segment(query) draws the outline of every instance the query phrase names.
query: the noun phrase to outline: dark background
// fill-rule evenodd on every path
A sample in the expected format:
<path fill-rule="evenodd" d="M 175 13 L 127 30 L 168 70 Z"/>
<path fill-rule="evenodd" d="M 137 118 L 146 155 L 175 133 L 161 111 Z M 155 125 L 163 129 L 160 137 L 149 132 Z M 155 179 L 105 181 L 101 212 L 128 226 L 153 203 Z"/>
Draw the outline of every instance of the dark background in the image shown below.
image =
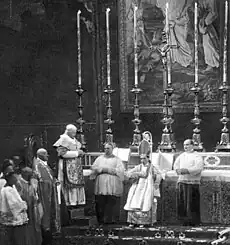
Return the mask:
<path fill-rule="evenodd" d="M 82 63 L 83 87 L 86 91 L 83 97 L 84 113 L 83 117 L 86 121 L 84 128 L 89 151 L 100 151 L 106 127 L 103 122 L 106 117 L 106 102 L 103 91 L 106 82 L 105 49 L 105 8 L 109 6 L 111 10 L 111 57 L 112 86 L 115 91 L 112 102 L 114 124 L 113 129 L 115 142 L 121 147 L 127 147 L 132 141 L 132 136 L 134 127 L 131 121 L 134 117 L 132 113 L 120 113 L 119 84 L 119 56 L 117 4 L 116 0 L 104 1 L 92 1 L 93 13 L 88 12 L 82 3 L 76 0 L 50 1 L 41 2 L 45 8 L 43 14 L 31 7 L 18 10 L 12 14 L 19 16 L 21 27 L 19 31 L 4 23 L 4 18 L 8 18 L 7 12 L 1 15 L 0 36 L 0 80 L 1 84 L 0 97 L 0 108 L 1 112 L 0 123 L 0 134 L 1 140 L 0 159 L 21 153 L 24 146 L 24 138 L 32 133 L 42 138 L 49 151 L 53 154 L 52 143 L 63 133 L 65 125 L 69 123 L 75 123 L 78 118 L 78 98 L 75 90 L 77 86 L 77 66 L 76 13 L 78 9 L 82 9 L 82 16 L 94 23 L 94 31 L 89 33 L 83 21 L 81 25 L 82 35 Z M 221 123 L 219 121 L 222 113 L 210 112 L 201 114 L 202 121 L 201 128 L 202 140 L 207 151 L 213 151 L 220 138 Z M 191 137 L 193 126 L 190 121 L 194 114 L 175 114 L 173 128 L 177 142 L 178 150 L 181 150 L 183 139 Z M 141 113 L 141 130 L 149 130 L 153 135 L 153 140 L 156 148 L 161 138 L 162 128 L 161 119 L 163 115 L 151 113 L 145 114 Z M 19 0 L 14 3 L 20 4 Z"/>

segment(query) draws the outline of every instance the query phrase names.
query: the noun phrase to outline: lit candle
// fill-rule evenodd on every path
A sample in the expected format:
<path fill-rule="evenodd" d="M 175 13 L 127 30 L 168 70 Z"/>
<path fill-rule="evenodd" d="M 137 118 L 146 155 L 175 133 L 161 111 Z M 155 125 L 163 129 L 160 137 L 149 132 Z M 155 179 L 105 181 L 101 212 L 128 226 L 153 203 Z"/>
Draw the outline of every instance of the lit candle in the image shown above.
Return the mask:
<path fill-rule="evenodd" d="M 10 0 L 10 4 L 9 8 L 10 12 L 10 19 L 12 19 L 12 0 Z"/>
<path fill-rule="evenodd" d="M 167 44 L 169 44 L 170 46 L 169 39 L 169 10 L 168 12 L 169 7 L 169 3 L 167 1 L 165 9 L 165 28 Z M 167 55 L 167 85 L 170 86 L 171 84 L 171 58 L 170 49 Z"/>
<path fill-rule="evenodd" d="M 137 9 L 138 9 L 136 5 L 134 8 L 134 70 L 135 78 L 134 83 L 136 87 L 138 84 L 138 61 L 137 46 Z"/>
<path fill-rule="evenodd" d="M 165 9 L 165 29 L 167 44 L 169 40 L 168 41 L 169 29 L 169 16 L 168 15 L 169 13 L 168 8 L 169 10 L 169 5 L 167 1 Z"/>
<path fill-rule="evenodd" d="M 195 58 L 194 56 L 195 64 L 195 85 L 199 84 L 198 83 L 198 13 L 197 2 L 195 2 L 195 6 L 194 19 L 194 33 L 195 43 L 194 52 Z"/>
<path fill-rule="evenodd" d="M 227 81 L 227 43 L 228 27 L 228 1 L 226 0 L 225 3 L 225 18 L 224 35 L 224 44 L 223 61 L 223 85 L 226 85 Z"/>
<path fill-rule="evenodd" d="M 109 16 L 110 8 L 107 8 L 106 11 L 106 31 L 107 47 L 107 85 L 110 86 L 111 84 L 111 80 L 110 65 L 110 38 L 109 23 Z"/>
<path fill-rule="evenodd" d="M 81 71 L 81 40 L 80 25 L 80 16 L 81 12 L 80 9 L 77 13 L 77 38 L 78 44 L 77 42 L 78 46 L 77 44 L 78 58 L 78 84 L 80 87 L 82 82 Z"/>
<path fill-rule="evenodd" d="M 170 86 L 172 82 L 171 81 L 171 58 L 170 49 L 167 55 L 167 59 L 168 57 L 167 62 L 167 78 L 168 76 L 167 82 L 168 86 Z"/>

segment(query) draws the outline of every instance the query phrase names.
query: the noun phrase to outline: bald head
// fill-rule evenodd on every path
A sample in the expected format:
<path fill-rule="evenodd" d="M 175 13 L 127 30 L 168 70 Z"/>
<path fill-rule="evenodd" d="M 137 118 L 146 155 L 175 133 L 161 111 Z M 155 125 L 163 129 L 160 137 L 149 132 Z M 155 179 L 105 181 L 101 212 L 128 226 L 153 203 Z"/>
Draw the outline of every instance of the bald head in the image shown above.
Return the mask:
<path fill-rule="evenodd" d="M 76 126 L 72 124 L 68 124 L 66 127 L 67 132 L 68 131 L 71 130 L 75 130 L 76 131 L 77 130 Z"/>
<path fill-rule="evenodd" d="M 68 124 L 66 127 L 66 131 L 65 131 L 67 135 L 71 137 L 72 138 L 74 138 L 76 135 L 77 130 L 76 126 L 72 124 Z"/>
<path fill-rule="evenodd" d="M 37 150 L 37 157 L 44 161 L 48 161 L 48 155 L 49 157 L 47 150 L 43 148 L 41 148 Z"/>
<path fill-rule="evenodd" d="M 193 152 L 193 150 L 194 144 L 192 139 L 186 139 L 184 142 L 184 150 L 187 152 Z"/>

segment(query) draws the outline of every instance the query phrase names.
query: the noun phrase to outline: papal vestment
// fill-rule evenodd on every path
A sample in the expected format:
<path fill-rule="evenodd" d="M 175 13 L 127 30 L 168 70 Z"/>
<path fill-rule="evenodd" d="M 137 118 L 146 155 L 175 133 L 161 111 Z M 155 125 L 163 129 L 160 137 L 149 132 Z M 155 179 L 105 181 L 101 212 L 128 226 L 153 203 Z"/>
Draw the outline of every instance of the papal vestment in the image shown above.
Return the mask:
<path fill-rule="evenodd" d="M 84 178 L 83 174 L 83 170 L 80 157 L 78 157 L 78 152 L 81 147 L 81 143 L 74 138 L 72 138 L 65 133 L 60 136 L 59 140 L 53 145 L 57 150 L 59 158 L 58 165 L 58 179 L 61 184 L 61 189 L 64 196 L 65 202 L 67 206 L 73 205 L 84 205 L 86 201 L 85 201 Z"/>

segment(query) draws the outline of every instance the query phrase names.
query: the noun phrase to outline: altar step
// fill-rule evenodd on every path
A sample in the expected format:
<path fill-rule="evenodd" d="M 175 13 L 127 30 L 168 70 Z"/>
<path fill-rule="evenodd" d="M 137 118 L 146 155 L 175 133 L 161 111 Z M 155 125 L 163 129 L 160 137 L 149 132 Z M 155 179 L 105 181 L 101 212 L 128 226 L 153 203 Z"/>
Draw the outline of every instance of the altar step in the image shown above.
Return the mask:
<path fill-rule="evenodd" d="M 60 244 L 60 240 L 64 244 L 68 245 L 71 244 L 77 244 L 81 245 L 88 244 L 92 245 L 96 244 L 107 245 L 111 245 L 115 244 L 120 245 L 139 245 L 162 244 L 175 244 L 179 245 L 186 244 L 211 244 L 211 242 L 217 239 L 217 233 L 226 228 L 227 227 L 215 226 L 201 226 L 196 228 L 192 227 L 172 226 L 158 226 L 151 228 L 138 228 L 132 229 L 125 226 L 106 226 L 100 229 L 96 227 L 88 228 L 90 227 L 71 226 L 63 228 L 62 233 L 60 236 L 54 238 L 54 244 Z M 230 241 L 227 241 L 223 244 L 230 244 Z"/>
<path fill-rule="evenodd" d="M 96 226 L 97 224 L 97 220 L 95 216 L 79 216 L 75 218 L 72 218 L 69 222 L 71 226 L 88 227 Z"/>
<path fill-rule="evenodd" d="M 217 233 L 221 230 L 225 229 L 227 227 L 199 227 L 195 228 L 193 227 L 171 226 L 163 226 L 148 228 L 130 228 L 124 225 L 124 226 L 109 225 L 104 227 L 100 229 L 96 227 L 90 228 L 89 227 L 71 226 L 63 228 L 63 234 L 69 236 L 106 236 L 129 237 L 145 237 L 166 238 L 164 237 L 171 238 L 175 237 L 186 238 L 194 238 L 206 239 L 204 238 L 210 239 L 214 239 L 217 237 Z"/>
<path fill-rule="evenodd" d="M 125 238 L 118 238 L 92 237 L 94 238 L 88 237 L 69 237 L 61 241 L 56 239 L 52 241 L 52 245 L 105 245 L 210 245 L 213 241 L 209 239 L 183 239 L 185 240 L 177 239 L 154 239 L 146 237 L 140 238 L 129 237 Z M 221 244 L 215 244 L 218 245 L 229 245 L 230 243 L 223 243 Z"/>
<path fill-rule="evenodd" d="M 85 207 L 79 208 L 73 208 L 69 210 L 69 215 L 70 219 L 69 221 L 69 225 L 74 226 L 84 226 L 89 227 L 96 226 L 97 224 L 97 220 L 95 216 L 94 215 L 90 215 L 88 209 L 87 205 L 83 206 Z"/>

